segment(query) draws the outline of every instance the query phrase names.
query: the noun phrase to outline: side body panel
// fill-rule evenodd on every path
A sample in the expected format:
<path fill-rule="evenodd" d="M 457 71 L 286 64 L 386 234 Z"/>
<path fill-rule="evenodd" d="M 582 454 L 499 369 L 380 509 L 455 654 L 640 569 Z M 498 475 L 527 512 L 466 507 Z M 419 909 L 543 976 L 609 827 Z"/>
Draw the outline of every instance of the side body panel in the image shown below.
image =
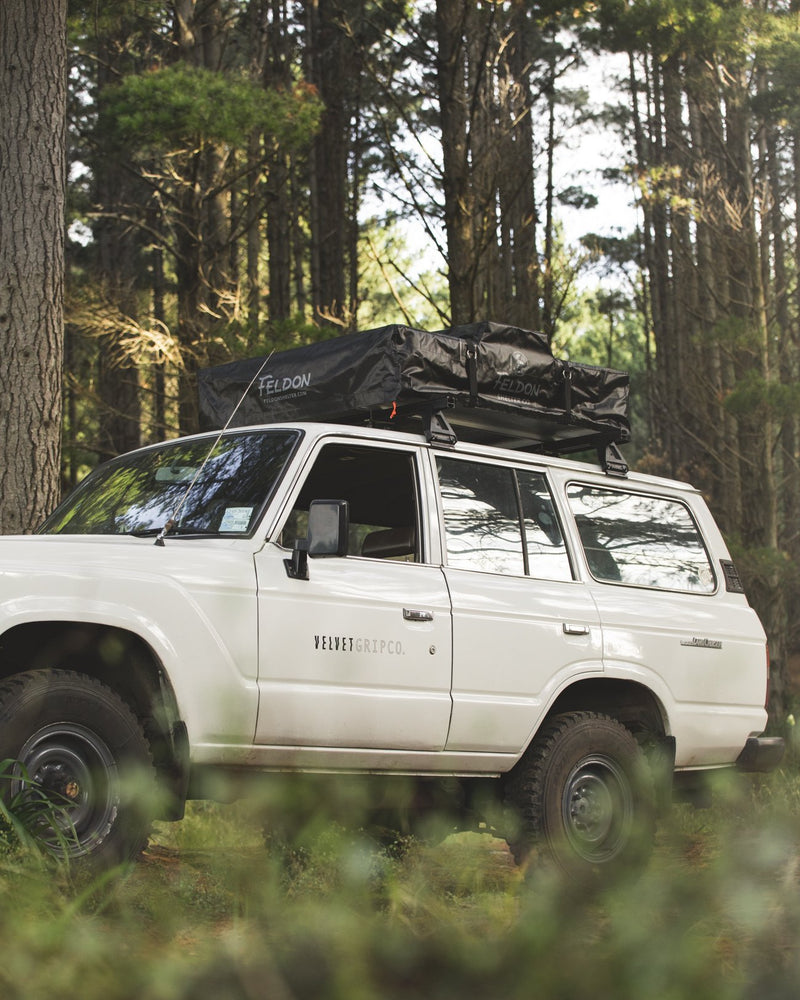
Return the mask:
<path fill-rule="evenodd" d="M 593 577 L 572 519 L 567 515 L 581 574 L 598 608 L 603 632 L 603 657 L 606 676 L 634 680 L 650 689 L 666 709 L 668 732 L 676 738 L 676 767 L 710 767 L 734 763 L 748 737 L 762 732 L 766 724 L 765 703 L 767 675 L 766 641 L 762 625 L 742 594 L 726 592 L 720 560 L 730 558 L 724 542 L 701 496 L 688 487 L 642 485 L 633 480 L 620 482 L 620 489 L 666 496 L 686 506 L 702 536 L 715 580 L 709 593 L 685 593 L 599 581 Z M 565 493 L 568 482 L 582 481 L 581 476 L 561 476 L 560 499 L 567 508 Z"/>
<path fill-rule="evenodd" d="M 257 709 L 257 628 L 255 582 L 251 540 L 168 539 L 163 547 L 153 545 L 153 540 L 118 536 L 42 536 L 0 539 L 0 621 L 3 632 L 16 625 L 48 621 L 95 623 L 128 630 L 141 637 L 161 662 L 175 690 L 179 710 L 192 744 L 252 743 Z"/>
<path fill-rule="evenodd" d="M 414 750 L 440 750 L 444 747 L 450 718 L 451 646 L 450 605 L 440 567 L 354 557 L 309 560 L 309 580 L 289 580 L 284 565 L 287 551 L 271 543 L 258 555 L 260 660 L 259 671 L 260 704 L 256 744 L 275 745 Z"/>
<path fill-rule="evenodd" d="M 521 754 L 560 688 L 575 679 L 603 673 L 599 617 L 591 597 L 581 583 L 567 583 L 449 569 L 446 573 L 453 606 L 453 718 L 447 745 L 447 750 L 484 752 L 493 751 Z"/>

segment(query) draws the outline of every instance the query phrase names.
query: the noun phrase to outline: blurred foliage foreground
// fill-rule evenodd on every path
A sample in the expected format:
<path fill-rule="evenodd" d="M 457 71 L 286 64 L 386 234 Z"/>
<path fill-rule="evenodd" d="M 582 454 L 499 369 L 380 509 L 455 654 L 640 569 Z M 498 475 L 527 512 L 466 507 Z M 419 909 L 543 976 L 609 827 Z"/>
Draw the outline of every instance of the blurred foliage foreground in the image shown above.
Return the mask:
<path fill-rule="evenodd" d="M 800 769 L 795 759 L 770 777 L 719 776 L 712 809 L 701 811 L 678 805 L 662 824 L 654 857 L 645 875 L 600 891 L 574 890 L 546 869 L 517 870 L 503 843 L 484 834 L 453 834 L 434 847 L 408 840 L 387 848 L 327 818 L 322 804 L 298 846 L 290 850 L 262 835 L 275 802 L 249 799 L 227 807 L 196 802 L 180 824 L 157 826 L 147 851 L 135 868 L 94 879 L 82 878 L 18 843 L 9 828 L 0 855 L 0 932 L 4 944 L 0 986 L 2 1000 L 57 998 L 163 1000 L 254 1000 L 416 998 L 654 998 L 661 1000 L 797 997 L 800 992 Z"/>

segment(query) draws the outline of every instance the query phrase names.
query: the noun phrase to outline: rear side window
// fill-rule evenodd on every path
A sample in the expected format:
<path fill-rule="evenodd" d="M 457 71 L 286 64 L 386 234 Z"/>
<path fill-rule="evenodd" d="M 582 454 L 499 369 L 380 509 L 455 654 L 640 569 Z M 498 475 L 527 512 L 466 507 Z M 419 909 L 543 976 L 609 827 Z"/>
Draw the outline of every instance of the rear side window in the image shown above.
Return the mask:
<path fill-rule="evenodd" d="M 687 507 L 678 500 L 572 483 L 567 492 L 592 577 L 600 581 L 673 591 L 710 594 L 716 587 L 713 570 L 697 526 Z"/>
<path fill-rule="evenodd" d="M 518 470 L 499 466 L 439 457 L 437 461 L 444 517 L 448 565 L 452 567 L 513 575 L 530 575 L 541 579 L 572 580 L 571 567 L 552 500 L 543 475 L 532 470 Z"/>

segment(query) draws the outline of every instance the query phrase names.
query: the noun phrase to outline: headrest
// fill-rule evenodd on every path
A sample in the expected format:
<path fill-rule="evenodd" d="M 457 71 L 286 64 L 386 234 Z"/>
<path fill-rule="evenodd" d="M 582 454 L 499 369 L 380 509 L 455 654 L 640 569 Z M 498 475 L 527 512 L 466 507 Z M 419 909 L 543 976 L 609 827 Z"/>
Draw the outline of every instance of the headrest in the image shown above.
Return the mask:
<path fill-rule="evenodd" d="M 415 552 L 415 535 L 414 528 L 410 526 L 399 527 L 379 530 L 369 533 L 364 539 L 361 552 L 362 556 L 374 558 L 388 558 L 411 555 Z"/>

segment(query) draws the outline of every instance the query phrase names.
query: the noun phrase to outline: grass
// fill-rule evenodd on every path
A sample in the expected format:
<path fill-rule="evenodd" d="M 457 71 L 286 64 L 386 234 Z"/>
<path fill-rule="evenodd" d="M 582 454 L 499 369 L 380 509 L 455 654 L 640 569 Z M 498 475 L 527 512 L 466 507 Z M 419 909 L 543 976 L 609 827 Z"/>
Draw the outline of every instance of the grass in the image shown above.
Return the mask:
<path fill-rule="evenodd" d="M 182 823 L 158 826 L 145 857 L 123 877 L 87 885 L 27 850 L 0 854 L 0 929 L 5 945 L 0 971 L 0 995 L 5 999 L 107 1000 L 251 1000 L 430 998 L 592 998 L 596 1000 L 721 1000 L 795 998 L 800 977 L 800 777 L 794 767 L 761 779 L 719 780 L 711 811 L 677 807 L 660 829 L 653 861 L 643 876 L 603 891 L 576 893 L 545 869 L 520 873 L 501 842 L 478 834 L 456 834 L 434 848 L 411 843 L 400 857 L 387 855 L 361 834 L 348 832 L 332 820 L 316 824 L 297 853 L 263 847 L 261 802 L 245 801 L 226 807 L 195 802 Z"/>

